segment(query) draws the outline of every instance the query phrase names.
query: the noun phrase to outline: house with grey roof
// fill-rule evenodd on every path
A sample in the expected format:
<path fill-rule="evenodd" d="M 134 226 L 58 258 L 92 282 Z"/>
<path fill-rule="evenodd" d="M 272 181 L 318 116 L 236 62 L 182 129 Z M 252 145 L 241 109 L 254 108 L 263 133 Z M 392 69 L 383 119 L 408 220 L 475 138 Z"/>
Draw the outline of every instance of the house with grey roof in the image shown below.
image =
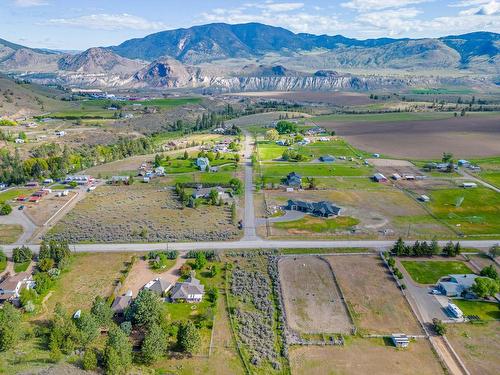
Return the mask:
<path fill-rule="evenodd" d="M 177 282 L 171 290 L 170 299 L 174 302 L 189 302 L 187 303 L 201 302 L 205 293 L 204 289 L 204 285 L 201 284 L 200 281 L 193 276 L 191 276 L 184 282 Z"/>
<path fill-rule="evenodd" d="M 444 295 L 450 297 L 454 297 L 461 296 L 465 293 L 468 293 L 471 288 L 475 282 L 475 279 L 480 276 L 473 274 L 452 274 L 444 277 L 440 279 L 437 285 L 437 289 Z"/>
<path fill-rule="evenodd" d="M 287 204 L 284 208 L 285 210 L 305 212 L 306 213 L 315 216 L 328 218 L 329 217 L 338 216 L 341 210 L 342 209 L 334 205 L 330 202 L 325 201 L 315 202 L 308 202 L 296 200 L 289 200 Z"/>
<path fill-rule="evenodd" d="M 330 163 L 335 162 L 335 160 L 336 160 L 334 156 L 330 155 L 323 155 L 325 156 L 321 156 L 320 159 L 321 162 Z"/>
<path fill-rule="evenodd" d="M 146 284 L 143 288 L 144 289 L 149 290 L 157 294 L 162 297 L 172 288 L 172 284 L 161 278 L 155 278 L 157 279 L 152 280 Z"/>
<path fill-rule="evenodd" d="M 291 187 L 300 188 L 302 185 L 302 179 L 300 175 L 295 172 L 292 172 L 287 175 L 285 182 L 286 185 Z"/>
<path fill-rule="evenodd" d="M 223 199 L 221 200 L 225 201 L 231 198 L 230 191 L 219 186 L 206 188 L 204 188 L 200 186 L 198 186 L 191 196 L 195 199 L 204 198 L 209 198 L 210 196 L 211 191 L 214 190 L 217 192 L 218 199 Z"/>
<path fill-rule="evenodd" d="M 132 291 L 128 290 L 127 293 L 121 296 L 117 296 L 114 300 L 112 304 L 111 308 L 115 314 L 119 315 L 123 315 L 126 309 L 128 308 L 132 301 L 132 295 L 133 297 Z"/>
<path fill-rule="evenodd" d="M 204 157 L 198 157 L 195 163 L 198 168 L 202 171 L 206 171 L 209 169 L 210 165 L 208 158 Z"/>

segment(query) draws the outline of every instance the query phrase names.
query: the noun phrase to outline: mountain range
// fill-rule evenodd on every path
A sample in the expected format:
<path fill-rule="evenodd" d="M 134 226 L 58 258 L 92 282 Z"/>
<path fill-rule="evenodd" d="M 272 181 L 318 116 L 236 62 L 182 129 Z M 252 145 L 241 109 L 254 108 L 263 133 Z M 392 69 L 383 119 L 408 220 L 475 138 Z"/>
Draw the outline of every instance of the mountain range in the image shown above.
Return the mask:
<path fill-rule="evenodd" d="M 456 84 L 468 84 L 468 80 L 493 83 L 500 80 L 500 34 L 483 32 L 437 38 L 415 39 L 394 39 L 386 38 L 359 40 L 336 35 L 297 34 L 285 29 L 256 23 L 232 25 L 217 23 L 188 28 L 165 31 L 126 41 L 117 46 L 91 48 L 78 54 L 72 54 L 29 48 L 0 39 L 0 71 L 41 82 L 85 86 L 180 88 L 210 87 L 222 90 L 269 89 L 319 89 L 346 88 L 363 89 L 427 83 L 444 79 L 453 84 L 455 80 L 449 71 L 469 71 L 474 78 L 465 78 Z M 388 74 L 379 74 L 385 70 L 399 70 L 410 75 L 407 79 L 396 79 Z M 335 69 L 348 70 L 352 68 L 364 69 L 367 75 L 336 74 Z M 438 71 L 437 78 L 424 78 L 421 71 Z M 379 71 L 376 78 L 367 73 Z"/>

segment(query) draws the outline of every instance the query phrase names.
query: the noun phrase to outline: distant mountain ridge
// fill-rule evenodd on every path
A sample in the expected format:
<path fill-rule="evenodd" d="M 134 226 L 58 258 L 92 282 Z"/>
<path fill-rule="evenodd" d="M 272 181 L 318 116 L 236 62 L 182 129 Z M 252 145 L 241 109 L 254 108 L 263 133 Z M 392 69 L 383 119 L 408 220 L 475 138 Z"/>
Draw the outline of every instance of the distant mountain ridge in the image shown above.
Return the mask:
<path fill-rule="evenodd" d="M 485 85 L 496 85 L 500 80 L 500 34 L 484 32 L 445 36 L 441 38 L 397 39 L 386 38 L 359 40 L 337 35 L 296 34 L 283 28 L 254 23 L 233 25 L 216 23 L 183 29 L 164 31 L 124 42 L 118 46 L 106 47 L 95 47 L 79 53 L 66 53 L 30 48 L 0 39 L 0 71 L 38 82 L 77 86 L 152 88 L 211 88 L 218 91 L 259 90 L 298 90 L 365 89 L 446 83 Z M 474 76 L 456 80 L 448 71 L 469 70 Z M 336 70 L 348 71 L 352 68 L 368 72 L 364 74 L 340 74 Z M 405 79 L 385 73 L 386 69 L 404 72 Z M 422 71 L 438 72 L 436 77 L 424 77 Z M 371 75 L 370 71 L 377 71 L 377 77 Z"/>

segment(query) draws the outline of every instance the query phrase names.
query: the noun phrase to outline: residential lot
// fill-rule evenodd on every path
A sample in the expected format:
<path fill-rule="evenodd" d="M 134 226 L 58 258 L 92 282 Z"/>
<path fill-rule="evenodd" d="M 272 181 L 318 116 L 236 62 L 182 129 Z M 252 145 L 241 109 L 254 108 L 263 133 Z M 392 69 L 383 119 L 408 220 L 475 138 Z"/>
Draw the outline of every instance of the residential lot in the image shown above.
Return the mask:
<path fill-rule="evenodd" d="M 421 329 L 411 310 L 386 267 L 378 256 L 354 255 L 339 255 L 326 257 L 331 265 L 353 315 L 356 326 L 361 333 L 384 334 L 390 334 L 396 332 L 403 332 L 407 334 L 423 334 Z"/>
<path fill-rule="evenodd" d="M 397 157 L 423 159 L 441 157 L 443 150 L 446 150 L 462 157 L 483 157 L 497 155 L 500 142 L 499 113 L 477 114 L 454 118 L 452 113 L 393 113 L 387 114 L 352 115 L 337 115 L 315 118 L 314 121 L 321 126 L 334 130 L 357 148 L 371 152 L 376 152 Z"/>
<path fill-rule="evenodd" d="M 497 321 L 484 324 L 453 324 L 447 326 L 448 331 L 447 336 L 453 347 L 464 362 L 468 370 L 473 374 L 477 374 L 494 375 L 500 373 L 500 363 L 498 359 L 498 348 L 500 348 L 500 323 Z"/>
<path fill-rule="evenodd" d="M 471 269 L 462 261 L 452 261 L 442 259 L 438 260 L 427 261 L 423 260 L 401 260 L 401 263 L 414 281 L 419 284 L 436 284 L 440 278 L 452 274 L 466 274 L 473 273 Z"/>
<path fill-rule="evenodd" d="M 313 256 L 305 256 L 293 257 L 281 257 L 279 264 L 279 271 L 287 322 L 288 326 L 293 330 L 299 333 L 334 333 L 351 334 L 353 327 L 345 306 L 341 299 L 339 290 L 327 261 L 319 257 Z"/>
<path fill-rule="evenodd" d="M 64 239 L 70 242 L 119 242 L 205 240 L 224 240 L 234 239 L 239 236 L 239 230 L 232 224 L 230 208 L 226 206 L 213 206 L 201 205 L 198 209 L 183 208 L 171 187 L 157 180 L 148 184 L 138 183 L 128 186 L 102 186 L 90 194 L 82 201 L 47 234 L 48 238 Z"/>
<path fill-rule="evenodd" d="M 412 375 L 416 373 L 432 375 L 445 373 L 434 355 L 428 342 L 423 340 L 411 342 L 409 348 L 402 350 L 398 350 L 390 345 L 386 345 L 382 339 L 366 339 L 354 338 L 349 340 L 344 347 L 334 346 L 326 346 L 322 347 L 310 346 L 294 347 L 290 352 L 290 358 L 292 373 L 297 375 L 316 374 L 340 374 L 344 375 L 365 374 L 381 375 L 391 373 Z"/>

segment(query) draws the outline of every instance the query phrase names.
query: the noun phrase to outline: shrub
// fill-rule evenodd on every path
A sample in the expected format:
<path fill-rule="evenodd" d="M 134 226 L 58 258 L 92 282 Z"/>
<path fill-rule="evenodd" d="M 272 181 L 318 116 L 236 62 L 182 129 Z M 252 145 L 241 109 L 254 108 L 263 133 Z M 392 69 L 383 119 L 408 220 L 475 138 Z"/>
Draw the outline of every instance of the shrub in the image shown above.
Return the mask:
<path fill-rule="evenodd" d="M 186 277 L 189 276 L 192 270 L 191 266 L 188 264 L 183 264 L 180 269 L 180 274 L 182 277 Z"/>
<path fill-rule="evenodd" d="M 87 350 L 86 350 L 83 356 L 82 363 L 82 368 L 87 371 L 95 371 L 97 368 L 98 363 L 97 360 L 97 356 L 94 350 L 93 349 L 89 349 Z"/>
<path fill-rule="evenodd" d="M 51 269 L 53 268 L 55 263 L 53 259 L 47 258 L 43 259 L 42 258 L 38 264 L 39 269 L 43 272 L 47 272 Z"/>
<path fill-rule="evenodd" d="M 4 216 L 8 215 L 12 212 L 12 208 L 9 204 L 5 203 L 4 203 L 0 205 L 0 216 Z"/>
<path fill-rule="evenodd" d="M 129 321 L 125 321 L 120 324 L 120 328 L 127 336 L 131 336 L 130 335 L 132 331 L 132 323 Z"/>
<path fill-rule="evenodd" d="M 432 320 L 434 329 L 438 335 L 442 336 L 446 334 L 447 330 L 447 329 L 444 323 L 440 320 L 436 318 L 435 318 Z"/>
<path fill-rule="evenodd" d="M 32 260 L 33 256 L 33 254 L 30 248 L 25 246 L 21 246 L 23 247 L 18 247 L 14 249 L 13 250 L 13 261 L 16 263 L 24 263 Z"/>

